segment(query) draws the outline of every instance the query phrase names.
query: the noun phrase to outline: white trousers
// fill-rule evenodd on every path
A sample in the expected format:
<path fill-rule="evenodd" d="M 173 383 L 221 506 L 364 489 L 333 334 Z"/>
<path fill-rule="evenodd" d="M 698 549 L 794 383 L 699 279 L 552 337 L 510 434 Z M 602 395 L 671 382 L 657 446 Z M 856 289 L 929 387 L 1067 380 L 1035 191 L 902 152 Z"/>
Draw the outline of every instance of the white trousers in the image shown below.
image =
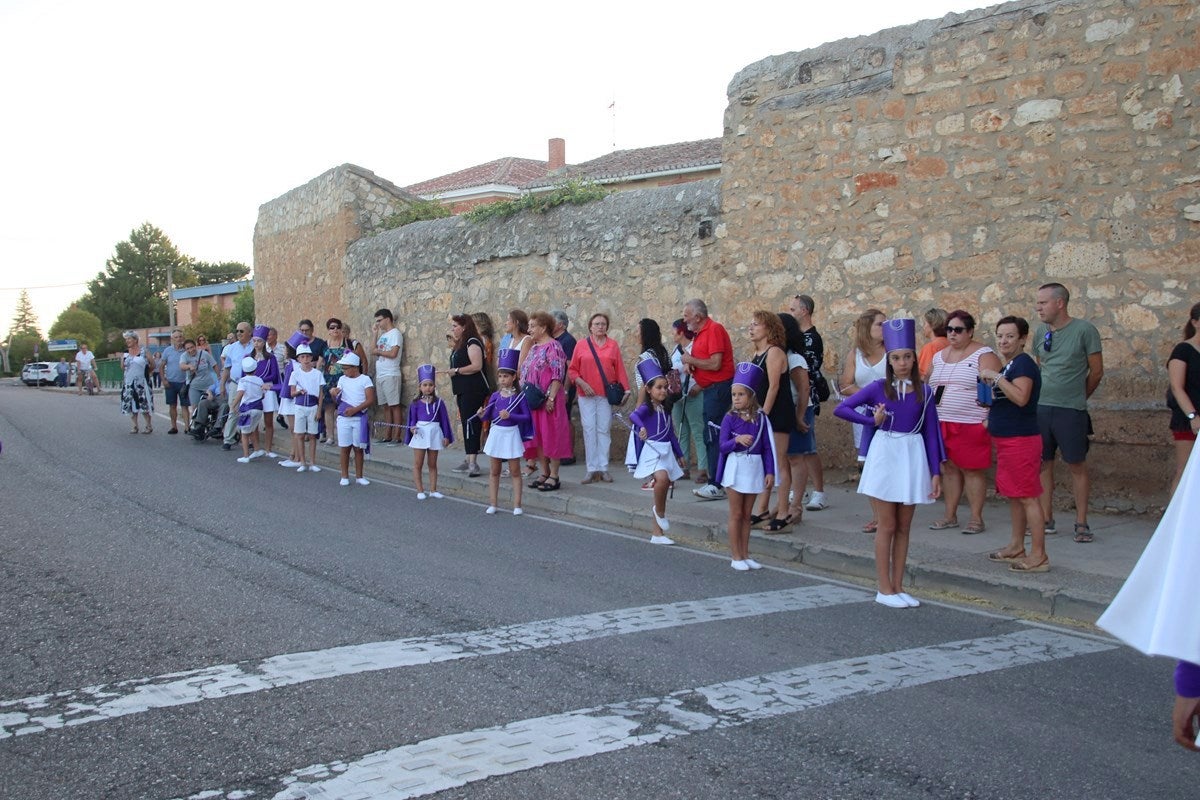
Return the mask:
<path fill-rule="evenodd" d="M 607 471 L 611 446 L 611 437 L 612 409 L 603 393 L 592 397 L 580 395 L 577 397 L 585 449 L 586 468 L 589 473 Z"/>

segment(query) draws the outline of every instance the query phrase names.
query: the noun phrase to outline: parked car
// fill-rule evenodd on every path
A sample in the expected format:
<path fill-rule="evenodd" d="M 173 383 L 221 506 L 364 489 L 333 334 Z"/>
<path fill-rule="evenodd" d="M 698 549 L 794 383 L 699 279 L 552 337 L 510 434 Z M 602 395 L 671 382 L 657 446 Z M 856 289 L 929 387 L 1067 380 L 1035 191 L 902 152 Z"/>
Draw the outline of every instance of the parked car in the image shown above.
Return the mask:
<path fill-rule="evenodd" d="M 53 384 L 57 376 L 55 365 L 51 363 L 43 362 L 33 362 L 23 366 L 21 374 L 21 379 L 26 385 L 33 386 L 37 386 L 45 384 Z"/>

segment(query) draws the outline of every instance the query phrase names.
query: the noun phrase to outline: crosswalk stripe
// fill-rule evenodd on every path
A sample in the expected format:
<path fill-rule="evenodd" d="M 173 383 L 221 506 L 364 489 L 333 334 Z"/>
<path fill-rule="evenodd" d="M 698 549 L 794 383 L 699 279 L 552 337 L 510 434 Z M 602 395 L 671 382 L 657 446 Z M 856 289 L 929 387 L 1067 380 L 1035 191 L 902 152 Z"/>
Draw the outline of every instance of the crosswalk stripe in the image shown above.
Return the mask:
<path fill-rule="evenodd" d="M 185 800 L 211 800 L 273 795 L 276 800 L 395 800 L 423 796 L 488 778 L 662 741 L 714 729 L 733 727 L 850 698 L 1115 649 L 1113 644 L 1038 628 L 1027 628 L 1012 633 L 827 662 L 630 701 L 518 721 L 500 726 L 447 735 L 370 754 L 352 762 L 339 761 L 305 767 L 249 790 L 210 789 L 190 796 Z"/>
<path fill-rule="evenodd" d="M 607 637 L 675 627 L 867 601 L 870 595 L 862 590 L 832 585 L 819 585 L 760 593 L 728 596 L 599 612 L 467 632 L 376 642 L 280 655 L 257 661 L 221 665 L 0 702 L 0 739 L 106 720 L 139 713 L 354 674 L 537 649 Z"/>

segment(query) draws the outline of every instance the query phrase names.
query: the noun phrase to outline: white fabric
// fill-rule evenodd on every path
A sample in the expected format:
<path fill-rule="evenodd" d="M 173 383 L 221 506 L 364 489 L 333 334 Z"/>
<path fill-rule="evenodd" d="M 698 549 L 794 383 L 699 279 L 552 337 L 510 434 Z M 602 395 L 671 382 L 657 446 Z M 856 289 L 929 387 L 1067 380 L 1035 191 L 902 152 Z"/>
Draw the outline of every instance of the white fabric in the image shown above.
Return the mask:
<path fill-rule="evenodd" d="M 306 371 L 297 367 L 290 375 L 288 386 L 296 386 L 305 390 L 306 393 L 314 397 L 318 396 L 323 383 L 323 377 L 320 371 L 313 368 Z"/>
<path fill-rule="evenodd" d="M 378 356 L 376 360 L 376 377 L 401 375 L 401 369 L 400 364 L 403 351 L 403 339 L 401 333 L 394 327 L 383 334 L 377 339 L 376 348 L 386 350 L 399 345 L 400 349 L 396 358 L 390 358 L 383 356 Z"/>
<path fill-rule="evenodd" d="M 489 429 L 488 436 L 483 448 L 484 454 L 494 458 L 505 460 L 522 458 L 525 447 L 518 426 L 498 426 L 493 422 Z"/>
<path fill-rule="evenodd" d="M 253 375 L 245 375 L 236 383 L 235 398 L 237 390 L 243 393 L 240 403 L 252 403 L 264 397 L 264 385 L 261 379 Z M 236 413 L 237 409 L 235 407 L 232 411 Z"/>
<path fill-rule="evenodd" d="M 350 447 L 365 448 L 367 443 L 362 437 L 362 427 L 359 417 L 348 417 L 338 416 L 336 422 L 338 447 Z"/>
<path fill-rule="evenodd" d="M 1144 654 L 1165 656 L 1200 664 L 1200 621 L 1195 586 L 1200 570 L 1200 538 L 1197 534 L 1197 521 L 1200 517 L 1200 447 L 1194 447 L 1175 493 L 1152 537 L 1123 587 L 1096 624 Z"/>
<path fill-rule="evenodd" d="M 443 449 L 443 433 L 440 422 L 436 420 L 427 420 L 418 422 L 412 433 L 408 446 L 413 449 L 434 450 L 439 451 Z"/>
<path fill-rule="evenodd" d="M 374 385 L 371 379 L 363 373 L 354 378 L 343 374 L 338 380 L 337 386 L 341 391 L 337 401 L 343 402 L 352 407 L 360 406 L 366 402 L 366 390 Z"/>
<path fill-rule="evenodd" d="M 884 501 L 912 505 L 932 503 L 932 483 L 923 438 L 920 434 L 898 434 L 878 429 L 874 435 L 863 468 L 857 492 Z"/>
<path fill-rule="evenodd" d="M 267 413 L 273 413 L 279 410 L 279 400 L 278 393 L 273 390 L 265 390 L 263 398 L 263 411 Z"/>
<path fill-rule="evenodd" d="M 586 467 L 587 472 L 603 472 L 608 470 L 611 444 L 611 432 L 612 408 L 601 390 L 595 396 L 589 397 L 578 395 L 577 400 L 584 439 Z"/>
<path fill-rule="evenodd" d="M 644 441 L 642 447 L 642 451 L 634 474 L 634 478 L 643 479 L 650 477 L 658 470 L 665 470 L 672 481 L 682 478 L 683 472 L 679 465 L 670 442 Z M 630 439 L 633 440 L 635 434 L 631 434 Z"/>
<path fill-rule="evenodd" d="M 294 410 L 294 419 L 292 429 L 295 434 L 300 435 L 308 434 L 315 435 L 319 433 L 318 429 L 319 425 L 316 406 L 305 407 L 297 405 Z"/>
<path fill-rule="evenodd" d="M 803 404 L 801 404 L 796 385 L 791 379 L 791 372 L 797 368 L 808 370 L 808 365 L 806 359 L 801 355 L 795 352 L 787 351 L 788 377 L 788 384 L 790 388 L 794 404 L 798 408 L 807 408 L 812 403 L 812 394 L 811 391 Z"/>
<path fill-rule="evenodd" d="M 743 494 L 760 494 L 765 488 L 765 471 L 762 457 L 757 454 L 752 454 L 744 452 L 736 452 L 729 455 L 726 459 L 722 479 L 722 486 L 739 492 Z"/>
<path fill-rule="evenodd" d="M 284 416 L 290 416 L 295 414 L 295 403 L 292 398 L 284 396 L 279 399 L 279 413 Z"/>
<path fill-rule="evenodd" d="M 94 353 L 89 350 L 86 354 L 82 351 L 77 352 L 74 359 L 78 365 L 78 369 L 86 371 L 92 370 L 94 365 L 95 357 Z"/>

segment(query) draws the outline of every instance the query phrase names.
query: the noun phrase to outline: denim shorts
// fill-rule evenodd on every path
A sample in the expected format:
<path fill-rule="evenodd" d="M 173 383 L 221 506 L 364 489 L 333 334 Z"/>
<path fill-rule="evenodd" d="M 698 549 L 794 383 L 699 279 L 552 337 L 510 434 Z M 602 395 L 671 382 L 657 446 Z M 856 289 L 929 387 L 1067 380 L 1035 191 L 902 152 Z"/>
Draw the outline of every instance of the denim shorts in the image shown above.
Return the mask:
<path fill-rule="evenodd" d="M 815 406 L 809 405 L 805 412 L 804 419 L 809 428 L 807 432 L 792 431 L 789 435 L 787 455 L 808 455 L 817 453 L 814 422 L 815 418 Z"/>

